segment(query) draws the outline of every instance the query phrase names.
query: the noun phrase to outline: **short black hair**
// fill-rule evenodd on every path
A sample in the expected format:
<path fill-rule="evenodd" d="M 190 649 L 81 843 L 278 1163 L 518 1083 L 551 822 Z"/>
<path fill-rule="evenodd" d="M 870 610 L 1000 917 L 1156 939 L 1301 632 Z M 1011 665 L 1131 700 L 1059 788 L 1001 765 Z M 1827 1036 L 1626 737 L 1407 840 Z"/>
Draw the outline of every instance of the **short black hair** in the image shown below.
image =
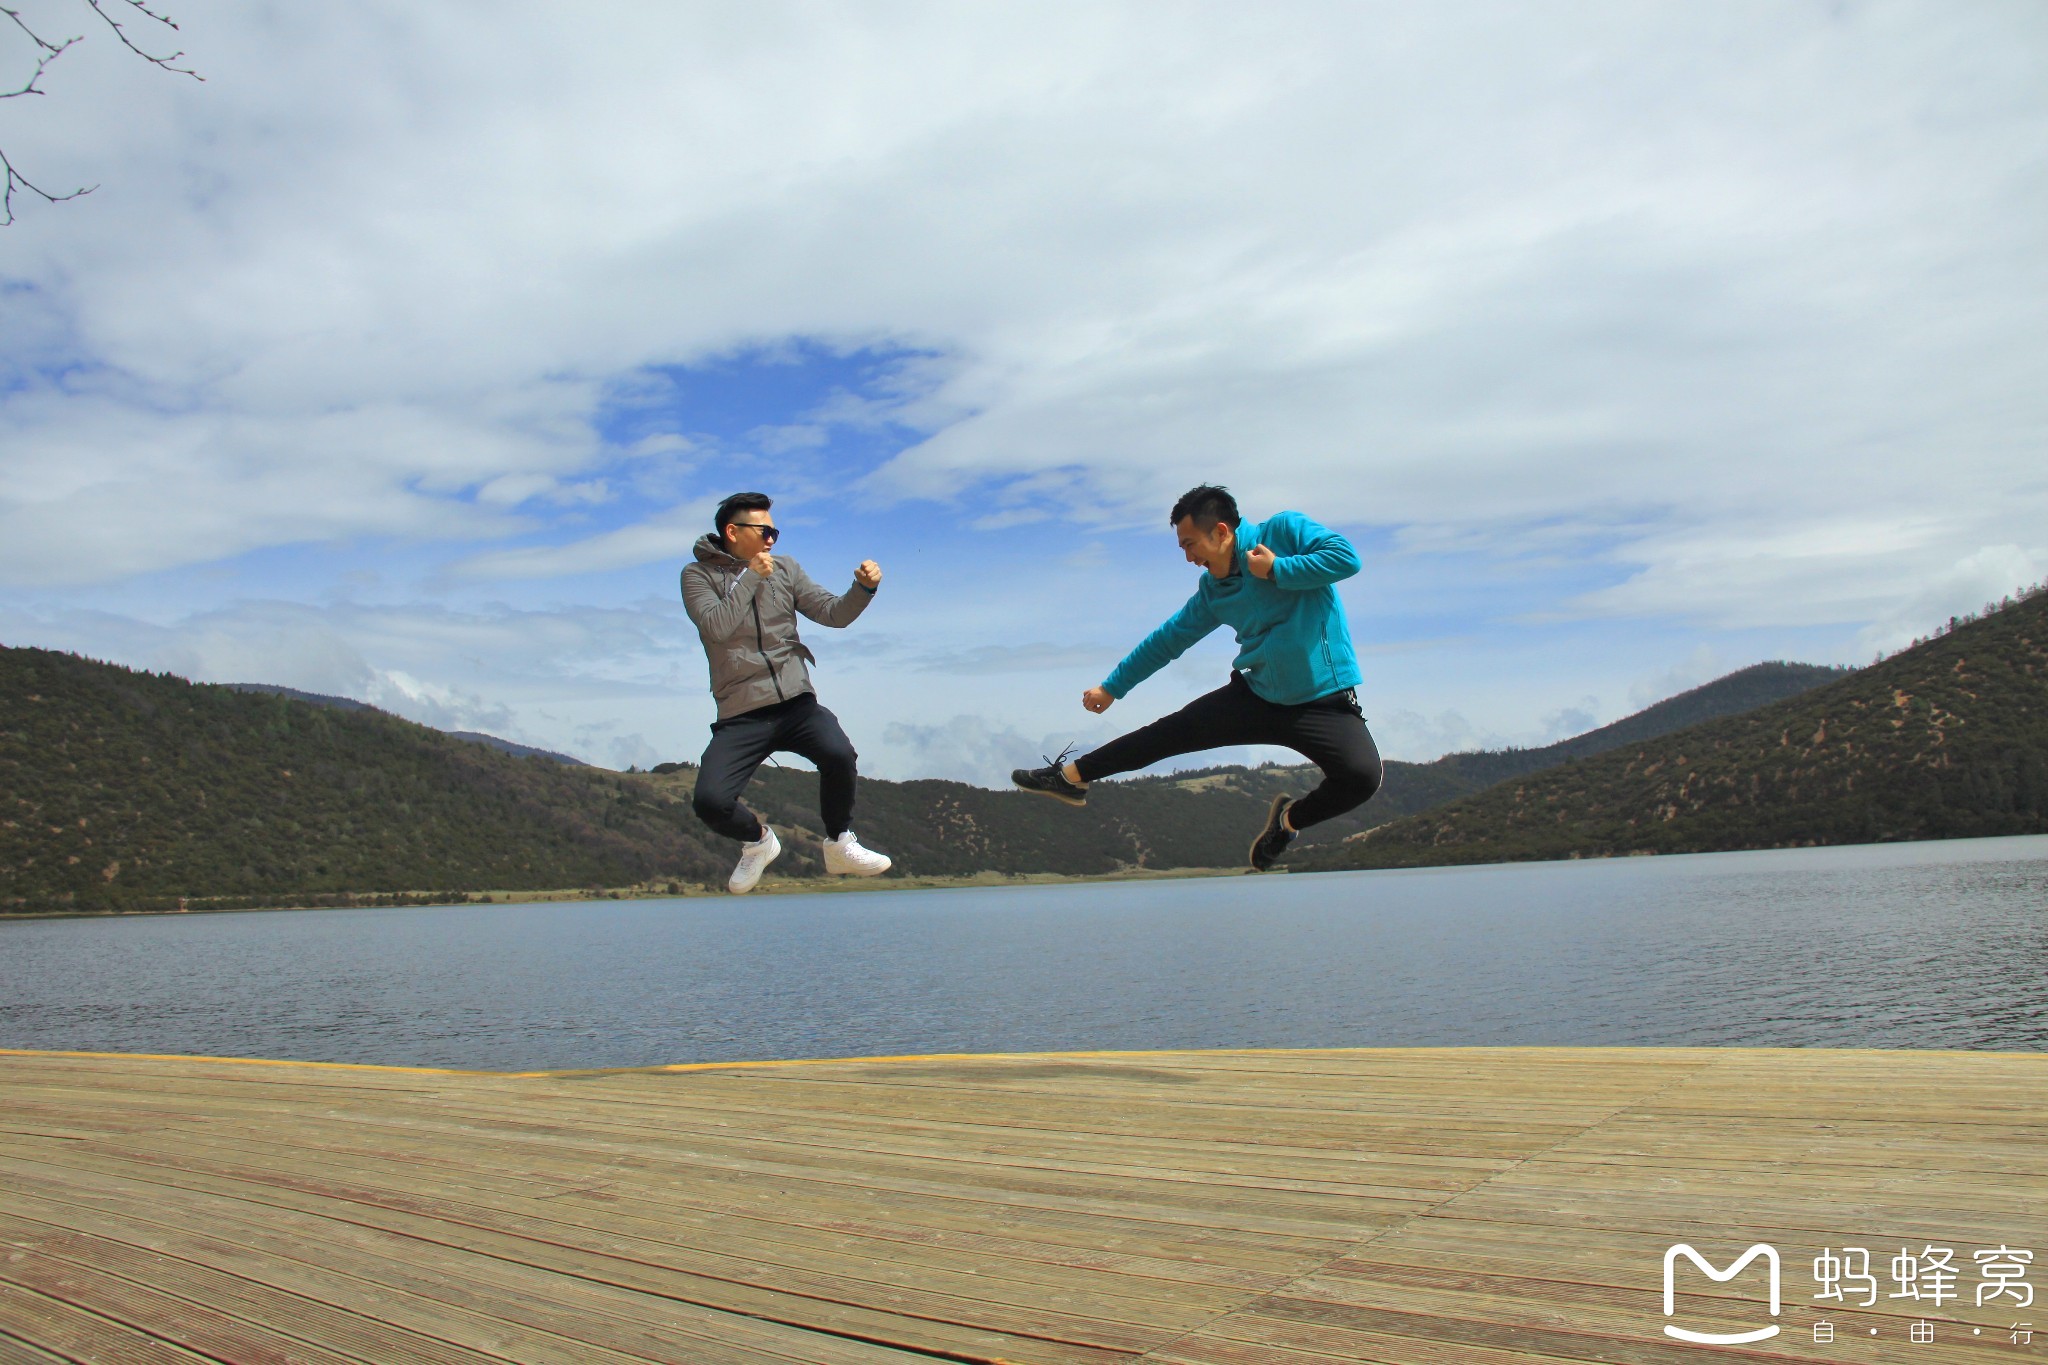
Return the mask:
<path fill-rule="evenodd" d="M 723 542 L 725 528 L 737 513 L 748 510 L 769 510 L 772 506 L 772 500 L 768 495 L 758 492 L 739 492 L 726 497 L 718 506 L 715 513 L 714 532 Z"/>
<path fill-rule="evenodd" d="M 1205 530 L 1217 524 L 1226 524 L 1234 529 L 1240 525 L 1241 519 L 1234 497 L 1222 486 L 1199 485 L 1184 492 L 1174 505 L 1169 517 L 1169 523 L 1176 526 L 1183 518 L 1191 518 L 1197 530 Z"/>

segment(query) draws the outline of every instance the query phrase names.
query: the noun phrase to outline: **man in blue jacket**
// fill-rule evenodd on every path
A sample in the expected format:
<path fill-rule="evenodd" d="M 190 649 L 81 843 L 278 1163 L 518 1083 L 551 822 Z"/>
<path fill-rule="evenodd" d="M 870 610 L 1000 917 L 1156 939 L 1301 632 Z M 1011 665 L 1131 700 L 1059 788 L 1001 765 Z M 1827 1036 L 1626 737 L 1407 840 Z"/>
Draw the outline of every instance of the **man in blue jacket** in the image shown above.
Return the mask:
<path fill-rule="evenodd" d="M 1249 852 L 1250 867 L 1261 872 L 1273 866 L 1301 830 L 1350 810 L 1372 797 L 1381 785 L 1382 763 L 1355 696 L 1361 676 L 1335 583 L 1358 572 L 1362 564 L 1348 540 L 1297 512 L 1285 511 L 1247 529 L 1228 490 L 1203 484 L 1185 493 L 1169 514 L 1187 561 L 1206 570 L 1196 592 L 1179 611 L 1140 643 L 1101 684 L 1083 692 L 1083 706 L 1097 714 L 1219 627 L 1230 625 L 1240 645 L 1229 683 L 1173 713 L 1087 753 L 1077 760 L 1013 772 L 1015 785 L 1080 807 L 1092 780 L 1143 768 L 1171 756 L 1214 747 L 1261 744 L 1291 747 L 1321 767 L 1325 779 L 1305 797 L 1277 796 Z"/>

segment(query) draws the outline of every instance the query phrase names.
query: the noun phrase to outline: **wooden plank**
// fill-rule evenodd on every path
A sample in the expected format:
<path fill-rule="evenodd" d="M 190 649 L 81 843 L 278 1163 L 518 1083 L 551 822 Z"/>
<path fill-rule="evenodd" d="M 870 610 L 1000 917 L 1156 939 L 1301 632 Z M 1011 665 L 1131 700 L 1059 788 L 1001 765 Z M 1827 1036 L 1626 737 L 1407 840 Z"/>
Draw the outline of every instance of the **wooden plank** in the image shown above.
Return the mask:
<path fill-rule="evenodd" d="M 561 1221 L 587 1231 L 619 1234 L 792 1267 L 838 1266 L 842 1273 L 874 1274 L 942 1289 L 970 1287 L 992 1301 L 1077 1302 L 1086 1297 L 1117 1301 L 1109 1307 L 1118 1320 L 1175 1326 L 1244 1301 L 1244 1289 L 1049 1263 L 1042 1257 L 1012 1257 L 987 1250 L 966 1273 L 956 1252 L 934 1249 L 915 1241 L 888 1241 L 766 1216 L 761 1209 L 736 1205 L 727 1211 L 701 1211 L 673 1201 L 642 1197 L 634 1187 L 619 1181 L 588 1190 L 537 1189 L 532 1181 L 507 1182 L 485 1173 L 435 1170 L 430 1178 L 390 1179 L 385 1162 L 324 1152 L 321 1165 L 327 1177 L 375 1181 L 393 1190 L 416 1189 L 474 1202 L 485 1207 Z M 205 1149 L 268 1163 L 266 1148 L 209 1142 Z"/>
<path fill-rule="evenodd" d="M 1380 1365 L 1514 1365 L 1531 1360 L 1524 1352 L 1482 1346 L 1470 1341 L 1396 1335 L 1350 1326 L 1267 1317 L 1254 1309 L 1234 1315 L 1205 1332 L 1197 1334 L 1171 1349 L 1187 1350 L 1199 1344 L 1208 1349 L 1226 1342 L 1313 1352 L 1350 1362 L 1376 1362 Z"/>
<path fill-rule="evenodd" d="M 1135 1203 L 1168 1202 L 1220 1212 L 1233 1208 L 1300 1209 L 1326 1219 L 1331 1211 L 1355 1210 L 1359 1224 L 1383 1225 L 1386 1214 L 1407 1217 L 1470 1185 L 1393 1197 L 1370 1187 L 1306 1181 L 1190 1178 L 1177 1170 L 1139 1167 L 1088 1168 L 1088 1163 L 985 1161 L 975 1152 L 933 1150 L 925 1155 L 887 1151 L 862 1153 L 725 1134 L 711 1140 L 679 1135 L 659 1153 L 659 1164 L 648 1163 L 635 1172 L 618 1161 L 579 1161 L 557 1154 L 544 1165 L 508 1170 L 501 1179 L 556 1189 L 587 1177 L 618 1181 L 633 1175 L 675 1177 L 684 1162 L 731 1173 L 772 1163 L 779 1177 L 797 1170 L 844 1184 L 858 1184 L 866 1173 L 920 1174 L 929 1181 L 952 1179 L 978 1190 L 1053 1191 L 1091 1196 L 1109 1188 Z M 451 1168 L 458 1153 L 477 1148 L 473 1138 L 387 1131 L 376 1146 L 305 1139 L 320 1131 L 301 1124 L 291 1135 L 292 1150 L 317 1151 L 338 1161 L 362 1159 Z M 149 1138 L 243 1148 L 284 1146 L 273 1126 L 255 1130 L 212 1126 L 170 1136 L 155 1134 Z M 460 1162 L 461 1171 L 480 1181 L 490 1176 L 473 1162 Z M 365 1135 L 361 1126 L 342 1130 L 355 1139 Z M 492 1151 L 516 1150 L 512 1143 L 497 1143 Z M 109 1134 L 108 1150 L 122 1144 Z"/>
<path fill-rule="evenodd" d="M 173 1256 L 356 1313 L 371 1312 L 394 1326 L 437 1333 L 458 1346 L 509 1351 L 523 1361 L 554 1347 L 553 1338 L 586 1343 L 646 1359 L 697 1362 L 793 1360 L 810 1365 L 876 1365 L 905 1358 L 894 1350 L 623 1291 L 327 1220 L 274 1209 L 256 1219 L 236 1216 L 229 1201 L 168 1201 L 50 1185 L 14 1177 L 10 1199 L 25 1216 L 94 1233 L 157 1256 Z M 366 1359 L 433 1360 L 431 1353 L 415 1350 L 409 1354 L 372 1353 Z M 596 1358 L 586 1348 L 575 1359 Z"/>
<path fill-rule="evenodd" d="M 218 1365 L 217 1361 L 172 1344 L 155 1335 L 0 1278 L 0 1331 L 41 1351 L 70 1361 L 91 1362 L 95 1365 Z"/>
<path fill-rule="evenodd" d="M 78 1258 L 94 1239 L 54 1229 L 51 1235 L 26 1233 L 20 1221 L 0 1215 L 0 1234 L 7 1248 L 0 1274 L 9 1283 L 162 1338 L 199 1353 L 243 1365 L 358 1365 L 362 1357 L 340 1354 L 238 1316 L 247 1306 L 248 1296 L 222 1276 L 197 1286 L 197 1296 L 186 1292 L 196 1288 L 170 1265 L 152 1267 L 147 1285 Z M 500 1359 L 466 1352 L 450 1359 L 465 1365 L 501 1365 Z M 422 1352 L 421 1359 L 436 1359 L 432 1352 Z"/>
<path fill-rule="evenodd" d="M 65 1358 L 0 1331 L 0 1365 L 73 1365 Z"/>
<path fill-rule="evenodd" d="M 100 1170 L 141 1187 L 155 1181 L 172 1187 L 223 1194 L 260 1214 L 286 1208 L 398 1234 L 433 1246 L 494 1257 L 516 1265 L 579 1277 L 595 1283 L 830 1334 L 896 1345 L 909 1350 L 968 1350 L 990 1358 L 1045 1365 L 1109 1365 L 1135 1354 L 1137 1347 L 1099 1346 L 1046 1333 L 1043 1316 L 1013 1331 L 1005 1324 L 917 1313 L 925 1305 L 892 1303 L 881 1293 L 864 1299 L 837 1299 L 786 1285 L 763 1285 L 709 1276 L 599 1249 L 540 1241 L 511 1232 L 431 1216 L 375 1201 L 356 1201 L 302 1192 L 286 1184 L 266 1185 L 168 1165 L 146 1166 L 68 1149 L 37 1166 L 49 1170 Z M 0 1158 L 0 1170 L 18 1164 Z"/>
<path fill-rule="evenodd" d="M 956 1257 L 904 1245 L 884 1250 L 863 1239 L 776 1224 L 754 1231 L 760 1220 L 692 1214 L 670 1207 L 649 1208 L 606 1190 L 602 1202 L 575 1199 L 547 1200 L 490 1186 L 481 1178 L 392 1179 L 374 1162 L 341 1160 L 325 1154 L 318 1166 L 321 1183 L 348 1188 L 354 1198 L 373 1190 L 416 1204 L 428 1198 L 467 1221 L 500 1214 L 550 1241 L 576 1236 L 597 1243 L 655 1248 L 672 1264 L 691 1263 L 713 1273 L 735 1277 L 784 1271 L 840 1276 L 887 1285 L 913 1286 L 993 1304 L 1058 1306 L 1062 1311 L 1177 1330 L 1245 1300 L 1244 1292 L 1107 1276 L 1102 1273 L 990 1258 L 964 1269 Z M 153 1149 L 158 1156 L 203 1152 L 208 1159 L 298 1180 L 308 1167 L 265 1150 L 207 1144 L 162 1144 Z"/>
<path fill-rule="evenodd" d="M 1033 1133 L 930 1121 L 877 1121 L 838 1115 L 825 1119 L 666 1106 L 641 1114 L 631 1128 L 616 1121 L 597 1129 L 586 1106 L 575 1111 L 581 1122 L 572 1131 L 586 1148 L 600 1133 L 659 1133 L 664 1139 L 745 1137 L 840 1153 L 867 1152 L 918 1159 L 938 1156 L 995 1165 L 1119 1174 L 1142 1172 L 1193 1183 L 1254 1184 L 1313 1192 L 1382 1191 L 1391 1197 L 1422 1197 L 1466 1187 L 1513 1164 L 1505 1160 L 1382 1152 L 1367 1148 L 1300 1150 L 1205 1141 L 1193 1133 L 1173 1139 L 1149 1134 L 1118 1137 L 1043 1130 Z M 332 1121 L 357 1126 L 403 1125 L 407 1131 L 461 1130 L 464 1114 L 445 1108 L 439 1124 L 418 1123 L 410 1115 L 350 1114 Z M 549 1112 L 542 1105 L 528 1103 L 521 1110 L 529 1122 Z M 544 1140 L 541 1132 L 529 1130 L 506 1138 Z"/>
<path fill-rule="evenodd" d="M 389 1210 L 520 1239 L 539 1248 L 562 1248 L 629 1260 L 691 1275 L 705 1282 L 736 1284 L 808 1300 L 870 1304 L 904 1314 L 947 1322 L 975 1323 L 1014 1333 L 1119 1350 L 1144 1350 L 1183 1325 L 1115 1317 L 1128 1304 L 1104 1302 L 1105 1296 L 1072 1292 L 1047 1294 L 1038 1303 L 999 1293 L 996 1285 L 976 1285 L 971 1274 L 915 1277 L 884 1263 L 850 1264 L 842 1259 L 821 1267 L 783 1265 L 725 1251 L 687 1246 L 645 1235 L 642 1230 L 592 1229 L 556 1217 L 413 1190 L 390 1189 L 316 1170 L 297 1171 L 250 1161 L 219 1160 L 186 1151 L 122 1152 L 128 1162 L 226 1178 L 271 1191 L 288 1190 L 361 1209 Z"/>
<path fill-rule="evenodd" d="M 1155 1252 L 1130 1250 L 1141 1240 L 1135 1225 L 1118 1220 L 1110 1238 L 1121 1251 L 1099 1250 L 1107 1225 L 1104 1219 L 1062 1220 L 1056 1239 L 1043 1226 L 1026 1229 L 1036 1237 L 990 1235 L 986 1219 L 947 1215 L 942 1201 L 881 1201 L 870 1192 L 850 1191 L 847 1199 L 833 1200 L 821 1190 L 794 1201 L 786 1184 L 761 1182 L 738 1186 L 727 1176 L 691 1172 L 692 1180 L 675 1173 L 670 1163 L 654 1161 L 558 1163 L 552 1172 L 537 1169 L 523 1158 L 492 1161 L 502 1148 L 480 1149 L 469 1143 L 429 1162 L 418 1147 L 384 1159 L 420 1161 L 432 1171 L 506 1173 L 529 1178 L 543 1187 L 540 1198 L 628 1200 L 644 1204 L 664 1216 L 740 1218 L 791 1230 L 813 1229 L 888 1242 L 939 1246 L 1008 1258 L 1123 1270 L 1161 1280 L 1257 1289 L 1272 1288 L 1326 1258 L 1342 1243 L 1324 1242 L 1307 1253 L 1290 1250 L 1261 1258 L 1267 1269 L 1237 1269 L 1245 1253 L 1233 1245 L 1219 1254 L 1213 1239 L 1161 1243 Z M 378 1147 L 340 1148 L 355 1156 L 378 1157 Z M 1098 1250 L 1075 1246 L 1083 1239 Z"/>
<path fill-rule="evenodd" d="M 21 1195 L 0 1221 L 42 1275 L 73 1275 L 131 1315 L 200 1300 L 244 1331 L 298 1338 L 347 1358 L 374 1354 L 363 1332 L 405 1331 L 517 1359 L 627 1358 L 809 1361 L 859 1365 L 912 1353 L 1049 1365 L 1108 1365 L 1140 1355 L 1201 1365 L 1379 1360 L 1408 1365 L 1581 1359 L 1615 1365 L 1690 1365 L 1700 1352 L 1659 1335 L 1661 1251 L 1673 1241 L 1767 1240 L 1792 1249 L 1920 1236 L 2048 1246 L 2048 1163 L 2040 1057 L 1693 1049 L 1372 1050 L 856 1060 L 804 1065 L 507 1077 L 0 1055 L 0 1085 L 15 1133 L 0 1127 L 0 1178 Z M 1755 1286 L 1704 1284 L 1681 1296 L 1689 1314 L 1752 1314 Z M 1909 1305 L 1835 1313 L 1838 1325 L 1899 1336 Z M 115 1319 L 40 1295 L 36 1311 L 81 1331 Z M 1912 1347 L 1926 1365 L 1988 1357 L 1988 1341 Z M 1755 1359 L 1837 1358 L 1778 1338 Z M 0 1338 L 54 1354 L 0 1308 Z M 288 1306 L 319 1304 L 295 1326 Z"/>

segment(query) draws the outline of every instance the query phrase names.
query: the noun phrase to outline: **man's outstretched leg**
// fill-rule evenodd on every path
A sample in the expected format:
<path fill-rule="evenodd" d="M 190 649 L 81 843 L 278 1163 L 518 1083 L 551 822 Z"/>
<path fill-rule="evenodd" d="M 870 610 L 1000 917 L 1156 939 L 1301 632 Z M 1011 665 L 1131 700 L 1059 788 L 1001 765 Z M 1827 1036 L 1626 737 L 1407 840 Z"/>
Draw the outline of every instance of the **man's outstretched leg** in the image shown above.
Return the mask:
<path fill-rule="evenodd" d="M 1306 798 L 1276 797 L 1247 857 L 1254 870 L 1267 871 L 1291 845 L 1299 831 L 1353 809 L 1377 792 L 1383 775 L 1380 757 L 1350 689 L 1301 705 L 1281 705 L 1259 698 L 1239 674 L 1230 683 L 1189 703 L 1186 707 L 1112 741 L 1074 761 L 1013 773 L 1013 781 L 1021 788 L 1082 806 L 1089 782 L 1146 767 L 1165 758 L 1212 748 L 1262 744 L 1292 748 L 1321 767 L 1325 778 Z"/>
<path fill-rule="evenodd" d="M 1043 768 L 1014 770 L 1013 783 L 1023 790 L 1050 796 L 1075 806 L 1085 805 L 1087 785 L 1100 778 L 1141 769 L 1165 758 L 1206 749 L 1256 741 L 1233 737 L 1257 725 L 1259 718 L 1244 702 L 1257 700 L 1236 674 L 1230 684 L 1195 699 L 1182 709 L 1109 742 L 1070 762 L 1056 760 Z"/>

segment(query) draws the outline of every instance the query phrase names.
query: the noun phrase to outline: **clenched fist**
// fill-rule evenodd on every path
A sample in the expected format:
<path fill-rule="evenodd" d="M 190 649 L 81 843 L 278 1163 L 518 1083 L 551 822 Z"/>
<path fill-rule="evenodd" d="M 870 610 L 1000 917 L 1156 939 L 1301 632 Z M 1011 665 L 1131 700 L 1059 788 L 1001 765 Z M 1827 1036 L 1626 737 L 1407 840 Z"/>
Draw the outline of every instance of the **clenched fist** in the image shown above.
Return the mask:
<path fill-rule="evenodd" d="M 1273 551 L 1265 545 L 1256 545 L 1247 552 L 1246 558 L 1248 570 L 1256 577 L 1262 579 L 1270 579 L 1276 557 Z"/>
<path fill-rule="evenodd" d="M 765 548 L 748 558 L 747 567 L 758 576 L 765 579 L 771 576 L 774 568 L 774 560 L 772 554 Z"/>
<path fill-rule="evenodd" d="M 858 585 L 871 591 L 877 588 L 882 578 L 882 571 L 875 561 L 869 559 L 862 561 L 855 571 L 854 578 Z"/>
<path fill-rule="evenodd" d="M 1082 701 L 1085 709 L 1098 714 L 1107 710 L 1115 701 L 1114 696 L 1098 685 L 1084 691 Z"/>

